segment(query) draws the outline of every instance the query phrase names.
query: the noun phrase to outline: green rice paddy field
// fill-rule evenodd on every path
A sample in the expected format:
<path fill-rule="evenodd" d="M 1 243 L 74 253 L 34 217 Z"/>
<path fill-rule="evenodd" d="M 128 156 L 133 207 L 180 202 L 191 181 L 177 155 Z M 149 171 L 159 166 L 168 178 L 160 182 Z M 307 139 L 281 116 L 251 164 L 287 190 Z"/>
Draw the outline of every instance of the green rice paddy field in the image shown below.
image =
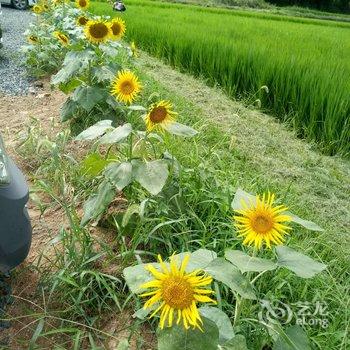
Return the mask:
<path fill-rule="evenodd" d="M 121 15 L 127 23 L 127 36 L 129 40 L 134 40 L 139 47 L 181 69 L 205 78 L 209 84 L 218 84 L 231 96 L 251 101 L 260 99 L 265 110 L 292 124 L 300 137 L 317 141 L 325 153 L 332 154 L 338 153 L 349 156 L 350 152 L 350 24 L 332 21 L 306 19 L 253 12 L 199 7 L 146 0 L 128 0 L 126 12 Z M 92 7 L 92 11 L 97 14 L 115 15 L 110 4 L 95 2 Z M 265 85 L 269 88 L 269 93 L 260 88 Z"/>

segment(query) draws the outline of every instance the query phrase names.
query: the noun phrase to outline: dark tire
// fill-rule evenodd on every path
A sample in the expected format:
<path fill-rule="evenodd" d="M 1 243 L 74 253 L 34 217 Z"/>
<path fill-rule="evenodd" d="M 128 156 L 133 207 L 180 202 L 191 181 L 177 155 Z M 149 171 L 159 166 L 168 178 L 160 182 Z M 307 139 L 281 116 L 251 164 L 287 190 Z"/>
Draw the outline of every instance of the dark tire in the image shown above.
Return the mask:
<path fill-rule="evenodd" d="M 12 0 L 12 4 L 14 8 L 21 10 L 26 10 L 28 7 L 28 0 Z"/>

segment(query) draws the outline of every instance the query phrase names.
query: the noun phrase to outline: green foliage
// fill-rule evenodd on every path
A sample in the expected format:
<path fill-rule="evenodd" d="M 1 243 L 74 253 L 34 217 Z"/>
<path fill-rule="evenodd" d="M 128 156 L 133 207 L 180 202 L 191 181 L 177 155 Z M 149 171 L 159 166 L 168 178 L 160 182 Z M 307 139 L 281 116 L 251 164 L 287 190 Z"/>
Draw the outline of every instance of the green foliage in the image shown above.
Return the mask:
<path fill-rule="evenodd" d="M 219 331 L 217 327 L 214 322 L 204 317 L 203 318 L 203 332 L 198 329 L 193 329 L 185 330 L 184 327 L 176 325 L 170 328 L 166 328 L 158 331 L 158 350 L 181 350 L 179 349 L 188 350 L 199 349 L 204 348 L 210 350 L 217 350 L 219 341 Z"/>
<path fill-rule="evenodd" d="M 205 347 L 210 349 L 247 350 L 246 341 L 255 348 L 270 346 L 275 339 L 275 349 L 288 348 L 298 350 L 309 348 L 309 341 L 301 328 L 293 327 L 283 330 L 281 326 L 268 324 L 257 318 L 261 298 L 297 301 L 301 297 L 311 300 L 314 292 L 321 293 L 313 283 L 322 281 L 324 274 L 309 282 L 295 277 L 312 278 L 326 266 L 288 247 L 278 247 L 276 251 L 278 258 L 276 263 L 274 250 L 252 255 L 241 251 L 240 240 L 236 237 L 231 221 L 232 209 L 240 209 L 240 198 L 256 198 L 243 190 L 235 191 L 239 182 L 261 190 L 270 185 L 249 169 L 238 149 L 232 153 L 229 136 L 209 123 L 199 122 L 200 134 L 192 128 L 179 123 L 170 124 L 162 135 L 143 131 L 144 125 L 140 117 L 147 109 L 142 106 L 120 106 L 108 93 L 110 81 L 120 68 L 119 45 L 108 44 L 95 47 L 76 42 L 70 49 L 61 69 L 52 80 L 63 91 L 71 94 L 62 110 L 62 119 L 74 121 L 82 117 L 102 120 L 84 125 L 76 140 L 88 141 L 91 151 L 83 160 L 75 158 L 64 149 L 69 139 L 69 132 L 61 132 L 54 141 L 49 136 L 29 132 L 28 138 L 24 143 L 28 153 L 40 159 L 35 190 L 43 192 L 64 209 L 69 223 L 51 243 L 56 248 L 52 263 L 55 273 L 49 272 L 44 281 L 50 307 L 53 298 L 61 300 L 60 321 L 63 328 L 56 328 L 50 333 L 44 331 L 44 319 L 50 317 L 49 312 L 40 317 L 31 343 L 33 347 L 41 336 L 64 333 L 70 334 L 76 349 L 88 346 L 95 350 L 102 341 L 103 336 L 114 337 L 101 330 L 96 330 L 93 326 L 103 327 L 105 312 L 114 313 L 135 302 L 136 309 L 140 309 L 140 302 L 135 295 L 141 292 L 140 285 L 152 278 L 143 264 L 159 253 L 166 257 L 178 251 L 177 258 L 183 258 L 187 251 L 192 252 L 186 272 L 200 269 L 213 276 L 217 307 L 201 307 L 205 332 L 176 326 L 158 331 L 158 349 L 194 349 Z M 119 212 L 107 215 L 103 224 L 113 228 L 113 242 L 104 243 L 101 237 L 96 238 L 89 222 L 102 216 L 118 192 L 126 204 Z M 135 315 L 139 319 L 127 326 L 131 333 L 137 333 L 141 322 L 145 322 L 146 310 L 138 310 Z M 104 113 L 110 114 L 120 110 L 128 122 L 116 127 L 114 118 L 99 118 Z M 323 230 L 317 225 L 291 214 L 294 222 L 314 231 Z M 82 223 L 74 209 L 85 200 Z M 128 348 L 130 339 L 119 339 L 118 349 Z M 180 139 L 173 136 L 198 136 L 192 140 Z M 77 328 L 65 326 L 77 320 Z M 146 90 L 151 84 L 150 79 L 145 79 Z M 137 260 L 138 265 L 130 267 L 131 260 Z M 151 101 L 157 95 L 153 93 L 146 103 Z M 197 115 L 196 109 L 185 115 Z M 186 110 L 190 110 L 190 103 L 186 101 Z M 151 263 L 156 269 L 160 264 Z M 265 86 L 259 90 L 268 92 Z M 252 181 L 250 171 L 255 174 Z M 113 264 L 117 261 L 117 270 Z"/>
<path fill-rule="evenodd" d="M 200 308 L 199 307 L 199 311 L 202 316 L 212 321 L 216 324 L 219 331 L 219 341 L 218 339 L 219 344 L 223 344 L 225 343 L 234 337 L 234 331 L 230 320 L 228 316 L 221 310 L 215 307 L 205 306 L 204 306 Z"/>
<path fill-rule="evenodd" d="M 308 278 L 312 278 L 316 274 L 324 270 L 326 267 L 325 265 L 317 262 L 301 253 L 297 252 L 290 248 L 285 246 L 277 246 L 276 249 L 278 257 L 278 265 L 283 266 L 287 268 L 296 273 L 299 277 Z"/>
<path fill-rule="evenodd" d="M 275 344 L 274 345 L 273 350 L 311 350 L 310 344 L 306 334 L 301 327 L 297 326 L 292 326 L 287 328 L 285 332 L 281 332 Z"/>
<path fill-rule="evenodd" d="M 226 250 L 225 254 L 225 258 L 230 261 L 233 265 L 237 266 L 242 273 L 249 272 L 260 272 L 264 271 L 273 270 L 277 268 L 277 264 L 270 260 L 254 257 L 252 257 L 245 253 L 241 251 L 235 250 Z"/>
<path fill-rule="evenodd" d="M 309 20 L 259 13 L 213 9 L 209 9 L 143 0 L 142 2 L 131 0 L 128 4 L 128 11 L 124 14 L 128 24 L 128 35 L 137 41 L 141 48 L 179 68 L 206 79 L 211 84 L 218 84 L 231 96 L 244 98 L 259 91 L 258 97 L 264 109 L 270 110 L 282 120 L 290 122 L 300 137 L 317 140 L 326 153 L 333 154 L 337 152 L 348 154 L 350 141 L 349 126 L 350 107 L 348 93 L 350 87 L 348 78 L 350 69 L 349 62 L 349 25 L 345 23 Z M 109 6 L 101 3 L 94 3 L 93 12 L 99 14 L 113 13 Z M 265 84 L 270 89 L 268 94 L 259 88 Z"/>

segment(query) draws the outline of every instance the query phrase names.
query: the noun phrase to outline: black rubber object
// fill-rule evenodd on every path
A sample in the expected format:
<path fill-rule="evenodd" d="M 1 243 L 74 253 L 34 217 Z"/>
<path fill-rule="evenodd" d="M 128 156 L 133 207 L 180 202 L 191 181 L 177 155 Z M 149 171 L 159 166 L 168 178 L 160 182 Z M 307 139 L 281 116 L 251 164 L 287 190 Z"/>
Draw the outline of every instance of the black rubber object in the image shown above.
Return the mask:
<path fill-rule="evenodd" d="M 7 273 L 24 261 L 28 254 L 31 244 L 32 230 L 26 205 L 29 198 L 29 190 L 25 178 L 13 161 L 9 158 L 8 164 L 11 181 L 9 185 L 0 185 L 0 273 Z"/>

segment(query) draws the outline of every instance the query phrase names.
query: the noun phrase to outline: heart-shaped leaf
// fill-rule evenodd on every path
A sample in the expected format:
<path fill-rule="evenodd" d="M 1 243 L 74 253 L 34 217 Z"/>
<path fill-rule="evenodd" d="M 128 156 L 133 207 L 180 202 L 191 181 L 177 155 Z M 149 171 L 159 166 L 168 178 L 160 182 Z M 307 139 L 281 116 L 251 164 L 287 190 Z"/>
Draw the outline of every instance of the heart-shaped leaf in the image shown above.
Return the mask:
<path fill-rule="evenodd" d="M 158 350 L 191 350 L 198 349 L 213 350 L 217 350 L 219 341 L 219 332 L 216 324 L 212 321 L 202 316 L 203 325 L 202 326 L 203 332 L 197 328 L 193 329 L 191 328 L 187 330 L 181 325 L 174 325 L 171 327 L 167 327 L 162 330 L 158 330 L 157 334 L 158 342 Z"/>
<path fill-rule="evenodd" d="M 225 258 L 233 264 L 239 268 L 242 273 L 249 272 L 249 271 L 254 272 L 258 272 L 270 270 L 273 270 L 277 268 L 277 264 L 270 260 L 254 257 L 252 257 L 242 251 L 236 250 L 226 250 L 225 254 Z"/>
<path fill-rule="evenodd" d="M 106 168 L 104 172 L 104 176 L 120 191 L 132 182 L 132 166 L 130 162 L 118 163 L 114 162 L 114 163 L 109 164 Z"/>
<path fill-rule="evenodd" d="M 215 279 L 227 285 L 231 290 L 240 294 L 243 298 L 250 299 L 256 299 L 254 291 L 249 281 L 242 274 L 238 269 L 238 268 L 227 261 L 223 258 L 217 258 L 210 263 L 204 270 L 208 273 Z"/>
<path fill-rule="evenodd" d="M 219 343 L 222 344 L 229 340 L 230 339 L 234 336 L 234 331 L 230 320 L 228 316 L 221 310 L 216 307 L 202 306 L 204 307 L 199 308 L 199 310 L 200 314 L 206 318 L 211 320 L 212 321 L 217 325 L 219 332 Z"/>
<path fill-rule="evenodd" d="M 156 161 L 145 162 L 137 161 L 133 161 L 133 172 L 135 180 L 139 182 L 143 187 L 153 195 L 157 195 L 163 188 L 169 175 L 168 166 L 167 162 L 163 160 L 154 160 Z"/>
<path fill-rule="evenodd" d="M 104 134 L 107 130 L 112 128 L 111 123 L 112 125 L 112 120 L 102 120 L 85 130 L 83 132 L 76 136 L 75 140 L 79 141 L 86 140 L 91 140 L 95 139 Z"/>
<path fill-rule="evenodd" d="M 74 92 L 71 98 L 75 101 L 88 112 L 90 112 L 95 105 L 99 102 L 106 97 L 106 92 L 102 89 L 97 87 L 89 86 L 79 86 Z"/>
<path fill-rule="evenodd" d="M 110 69 L 109 67 L 105 66 L 97 66 L 92 69 L 92 73 L 94 78 L 99 82 L 109 82 L 115 78 L 115 72 Z"/>
<path fill-rule="evenodd" d="M 97 194 L 90 197 L 87 201 L 84 206 L 84 215 L 81 222 L 81 225 L 84 225 L 91 220 L 96 218 L 101 215 L 114 198 L 115 194 L 115 190 L 113 185 L 105 179 L 99 186 Z"/>
<path fill-rule="evenodd" d="M 278 260 L 277 264 L 286 268 L 292 271 L 300 277 L 305 278 L 311 278 L 325 269 L 327 267 L 322 263 L 320 263 L 305 255 L 296 251 L 291 248 L 284 246 L 277 246 L 276 251 L 278 256 Z"/>
<path fill-rule="evenodd" d="M 237 335 L 228 341 L 222 346 L 222 350 L 248 350 L 245 337 L 243 335 L 239 334 L 240 335 Z"/>
<path fill-rule="evenodd" d="M 64 122 L 74 117 L 74 115 L 78 109 L 78 104 L 70 98 L 68 98 L 62 106 L 61 109 L 60 113 L 61 121 Z"/>
<path fill-rule="evenodd" d="M 302 328 L 297 325 L 293 325 L 295 326 L 291 326 L 284 331 L 281 328 L 280 334 L 276 342 L 273 347 L 273 350 L 311 350 L 310 342 L 306 334 Z"/>
<path fill-rule="evenodd" d="M 290 212 L 285 212 L 285 214 L 291 216 L 293 222 L 294 222 L 300 225 L 309 230 L 314 231 L 324 231 L 324 229 L 319 226 L 315 223 L 311 221 L 305 220 Z"/>
<path fill-rule="evenodd" d="M 213 260 L 217 258 L 217 254 L 213 251 L 205 249 L 200 249 L 192 253 L 186 252 L 175 255 L 175 258 L 177 258 L 179 262 L 182 261 L 185 255 L 190 254 L 190 258 L 187 265 L 186 270 L 187 272 L 191 272 L 197 269 L 203 269 L 209 265 Z"/>
<path fill-rule="evenodd" d="M 149 271 L 144 268 L 149 264 L 140 264 L 138 265 L 128 267 L 123 270 L 123 274 L 126 282 L 129 288 L 132 293 L 137 294 L 141 293 L 144 291 L 140 286 L 145 283 L 149 281 L 153 278 Z M 151 265 L 155 267 L 158 270 L 160 270 L 160 265 L 157 263 L 152 263 Z"/>
<path fill-rule="evenodd" d="M 92 153 L 87 156 L 82 162 L 81 167 L 81 171 L 84 175 L 88 175 L 92 177 L 94 177 L 100 174 L 106 166 L 116 160 L 109 158 L 106 159 L 103 157 L 98 153 Z"/>
<path fill-rule="evenodd" d="M 175 135 L 179 136 L 188 137 L 192 137 L 199 133 L 198 132 L 192 128 L 188 126 L 175 122 L 174 122 L 167 124 L 165 127 L 168 132 Z"/>
<path fill-rule="evenodd" d="M 99 140 L 99 144 L 110 144 L 117 143 L 124 140 L 132 131 L 132 127 L 130 123 L 128 123 L 123 125 L 116 128 L 110 132 L 107 133 Z"/>

